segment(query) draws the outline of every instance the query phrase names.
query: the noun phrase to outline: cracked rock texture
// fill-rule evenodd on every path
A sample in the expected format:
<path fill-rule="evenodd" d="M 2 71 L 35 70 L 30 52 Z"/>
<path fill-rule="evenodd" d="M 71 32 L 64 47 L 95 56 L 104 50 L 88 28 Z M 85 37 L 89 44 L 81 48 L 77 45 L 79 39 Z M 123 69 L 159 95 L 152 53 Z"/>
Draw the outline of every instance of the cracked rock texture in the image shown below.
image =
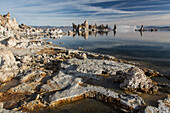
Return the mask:
<path fill-rule="evenodd" d="M 170 98 L 167 98 L 163 100 L 159 100 L 158 103 L 159 103 L 157 108 L 152 106 L 147 106 L 147 107 L 144 112 L 147 113 L 169 113 L 170 111 Z"/>
<path fill-rule="evenodd" d="M 124 80 L 123 81 L 120 85 L 120 88 L 127 90 L 134 91 L 142 91 L 148 93 L 146 92 L 153 93 L 158 91 L 158 87 L 155 83 L 154 85 L 154 82 L 144 74 L 144 71 L 136 67 L 133 67 L 123 72 L 121 72 L 122 74 L 122 78 L 120 78 Z"/>

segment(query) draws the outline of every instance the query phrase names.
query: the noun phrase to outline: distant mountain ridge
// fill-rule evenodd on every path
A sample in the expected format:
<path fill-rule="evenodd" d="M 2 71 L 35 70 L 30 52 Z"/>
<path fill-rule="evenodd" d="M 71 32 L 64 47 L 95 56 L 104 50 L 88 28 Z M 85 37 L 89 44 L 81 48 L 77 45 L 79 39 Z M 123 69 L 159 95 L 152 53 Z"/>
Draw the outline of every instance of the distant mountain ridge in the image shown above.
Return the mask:
<path fill-rule="evenodd" d="M 50 26 L 46 25 L 48 26 L 32 26 L 30 27 L 41 28 L 61 28 L 59 29 L 66 28 L 72 28 L 72 26 Z"/>
<path fill-rule="evenodd" d="M 170 28 L 170 26 L 147 26 L 144 28 Z"/>

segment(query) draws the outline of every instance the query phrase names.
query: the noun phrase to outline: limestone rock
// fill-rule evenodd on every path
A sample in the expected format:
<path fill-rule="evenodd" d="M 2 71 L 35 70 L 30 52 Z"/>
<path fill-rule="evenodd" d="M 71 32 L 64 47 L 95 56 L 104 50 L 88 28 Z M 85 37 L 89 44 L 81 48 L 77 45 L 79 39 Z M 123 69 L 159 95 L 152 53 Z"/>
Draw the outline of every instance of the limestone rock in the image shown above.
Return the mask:
<path fill-rule="evenodd" d="M 42 109 L 46 107 L 47 106 L 40 102 L 42 101 L 39 100 L 33 100 L 29 102 L 24 104 L 23 106 L 22 104 L 22 109 L 24 109 L 30 111 L 34 111 L 34 112 Z"/>
<path fill-rule="evenodd" d="M 36 71 L 29 73 L 24 76 L 22 74 L 20 82 L 23 83 L 27 83 L 25 82 L 29 83 L 34 82 L 39 82 L 45 77 L 46 73 L 41 71 L 37 71 L 35 72 Z"/>
<path fill-rule="evenodd" d="M 59 73 L 59 74 L 55 76 L 51 79 L 47 81 L 47 83 L 42 86 L 40 90 L 42 92 L 50 92 L 54 91 L 61 90 L 69 86 L 72 81 L 72 79 L 73 77 L 69 75 L 65 75 L 64 73 L 60 72 Z"/>
<path fill-rule="evenodd" d="M 11 66 L 17 63 L 15 58 L 12 52 L 7 49 L 0 49 L 0 67 L 1 69 L 7 67 L 7 66 Z"/>
<path fill-rule="evenodd" d="M 0 70 L 1 68 L 0 77 L 0 81 L 3 82 L 10 80 L 15 76 L 16 76 L 17 70 L 18 72 L 17 68 L 18 69 L 16 60 L 12 52 L 6 49 L 0 49 Z"/>
<path fill-rule="evenodd" d="M 157 101 L 159 102 L 158 106 L 159 112 L 168 113 L 170 112 L 170 98 L 168 98 L 166 99 Z"/>
<path fill-rule="evenodd" d="M 153 93 L 158 91 L 158 87 L 157 85 L 153 83 L 153 81 L 144 74 L 144 71 L 136 67 L 133 67 L 127 70 L 127 71 L 123 73 L 123 77 L 124 81 L 120 84 L 120 88 L 127 90 L 134 91 L 138 90 L 141 91 L 146 92 Z"/>
<path fill-rule="evenodd" d="M 144 105 L 143 99 L 137 96 L 133 95 L 120 95 L 117 93 L 106 88 L 105 88 L 98 86 L 87 85 L 86 83 L 85 87 L 82 82 L 81 78 L 77 78 L 70 84 L 71 85 L 64 90 L 60 91 L 58 91 L 54 94 L 50 96 L 51 106 L 55 106 L 56 105 L 61 103 L 59 102 L 69 102 L 84 98 L 84 96 L 88 98 L 91 98 L 96 99 L 100 101 L 107 102 L 109 101 L 111 103 L 117 103 L 114 105 L 116 105 L 125 110 L 131 109 L 132 110 L 137 109 Z M 110 97 L 110 101 L 109 99 Z"/>
<path fill-rule="evenodd" d="M 0 109 L 0 113 L 24 113 L 26 112 L 16 111 L 12 110 Z"/>
<path fill-rule="evenodd" d="M 17 48 L 26 48 L 28 46 L 28 42 L 19 42 L 14 46 Z"/>
<path fill-rule="evenodd" d="M 88 56 L 84 53 L 79 53 L 79 55 L 78 53 L 76 57 L 80 59 L 86 59 L 87 57 Z"/>
<path fill-rule="evenodd" d="M 88 74 L 89 76 L 92 75 L 98 75 L 105 74 L 112 75 L 116 75 L 116 72 L 121 70 L 125 70 L 130 68 L 134 66 L 126 64 L 125 64 L 112 61 L 103 60 L 89 59 L 79 60 L 81 59 L 72 58 L 61 64 L 61 68 L 63 68 L 65 73 L 72 74 L 79 76 L 79 75 L 81 76 L 85 75 L 84 76 Z"/>
<path fill-rule="evenodd" d="M 14 37 L 9 37 L 9 38 L 2 41 L 1 40 L 1 44 L 5 44 L 3 45 L 10 47 L 14 47 L 16 45 L 17 41 Z"/>
<path fill-rule="evenodd" d="M 169 113 L 170 111 L 170 98 L 168 98 L 164 100 L 159 100 L 158 103 L 159 101 L 158 108 L 151 106 L 147 106 L 144 112 L 145 113 Z"/>
<path fill-rule="evenodd" d="M 29 95 L 35 92 L 36 91 L 36 87 L 41 84 L 40 82 L 37 82 L 33 83 L 23 83 L 19 85 L 8 90 L 9 93 L 18 93 L 25 94 L 29 94 Z"/>
<path fill-rule="evenodd" d="M 32 59 L 30 56 L 26 55 L 21 57 L 21 62 L 23 63 L 27 63 L 31 61 Z"/>

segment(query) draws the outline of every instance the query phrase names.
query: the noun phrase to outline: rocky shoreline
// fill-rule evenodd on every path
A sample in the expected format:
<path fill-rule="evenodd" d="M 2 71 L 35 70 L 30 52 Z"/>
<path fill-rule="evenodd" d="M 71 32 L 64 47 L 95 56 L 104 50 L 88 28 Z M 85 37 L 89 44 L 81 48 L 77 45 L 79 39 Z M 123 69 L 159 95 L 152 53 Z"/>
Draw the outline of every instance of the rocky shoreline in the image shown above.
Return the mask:
<path fill-rule="evenodd" d="M 35 29 L 22 24 L 22 27 L 17 25 L 16 19 L 10 20 L 10 14 L 8 14 L 0 17 L 1 28 L 0 35 L 0 100 L 0 112 L 10 113 L 17 112 L 32 112 L 47 109 L 52 109 L 64 104 L 69 103 L 83 99 L 88 98 L 107 103 L 113 107 L 124 112 L 136 112 L 153 113 L 162 112 L 167 113 L 170 111 L 169 84 L 160 84 L 152 80 L 151 78 L 157 76 L 164 76 L 148 69 L 140 68 L 128 62 L 116 58 L 112 56 L 88 52 L 77 50 L 67 49 L 63 47 L 59 47 L 40 38 L 51 33 L 42 31 L 42 29 L 37 29 L 35 36 Z M 145 99 L 140 95 L 147 93 L 151 95 L 158 94 L 161 92 L 165 92 L 163 94 L 168 97 L 158 101 L 158 106 L 149 106 L 145 103 Z M 51 34 L 57 36 L 57 30 L 51 30 L 56 32 Z"/>

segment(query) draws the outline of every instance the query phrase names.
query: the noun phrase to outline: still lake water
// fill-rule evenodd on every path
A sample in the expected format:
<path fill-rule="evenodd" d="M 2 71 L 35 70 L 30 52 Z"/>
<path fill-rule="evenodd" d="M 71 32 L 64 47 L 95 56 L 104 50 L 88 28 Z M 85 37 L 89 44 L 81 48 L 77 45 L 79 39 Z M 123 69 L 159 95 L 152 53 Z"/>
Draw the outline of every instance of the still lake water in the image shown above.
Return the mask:
<path fill-rule="evenodd" d="M 85 38 L 86 37 L 79 36 L 77 35 L 73 37 L 74 36 L 63 36 L 62 38 L 58 39 L 50 39 L 48 40 L 54 44 L 68 48 L 75 49 L 79 49 L 77 48 L 82 47 L 84 51 L 88 51 L 93 52 L 105 54 L 116 56 L 118 58 L 124 59 L 130 61 L 134 61 L 140 64 L 140 66 L 146 67 L 160 72 L 164 74 L 170 75 L 170 31 L 148 32 L 143 32 L 141 35 L 140 32 L 117 32 L 115 35 L 113 31 L 112 31 L 108 33 L 95 34 L 97 35 L 92 34 Z M 60 44 L 63 43 L 65 44 Z"/>

